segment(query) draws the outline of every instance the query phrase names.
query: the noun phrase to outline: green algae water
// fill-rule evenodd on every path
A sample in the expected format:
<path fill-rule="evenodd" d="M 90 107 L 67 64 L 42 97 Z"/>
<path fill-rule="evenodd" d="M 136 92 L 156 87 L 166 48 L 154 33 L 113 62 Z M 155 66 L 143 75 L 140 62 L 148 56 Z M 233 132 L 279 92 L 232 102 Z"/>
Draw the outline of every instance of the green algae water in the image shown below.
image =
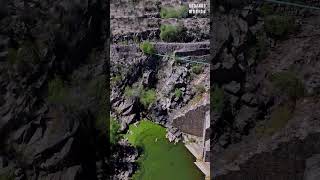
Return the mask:
<path fill-rule="evenodd" d="M 139 169 L 134 175 L 132 179 L 135 180 L 204 180 L 204 176 L 200 170 L 196 167 L 194 163 L 195 159 L 189 151 L 185 147 L 182 143 L 173 144 L 168 141 L 165 136 L 166 132 L 165 128 L 159 125 L 147 120 L 142 120 L 137 126 L 131 125 L 128 132 L 126 136 L 131 144 L 137 147 L 140 147 L 144 150 L 141 156 L 138 160 L 139 165 Z"/>

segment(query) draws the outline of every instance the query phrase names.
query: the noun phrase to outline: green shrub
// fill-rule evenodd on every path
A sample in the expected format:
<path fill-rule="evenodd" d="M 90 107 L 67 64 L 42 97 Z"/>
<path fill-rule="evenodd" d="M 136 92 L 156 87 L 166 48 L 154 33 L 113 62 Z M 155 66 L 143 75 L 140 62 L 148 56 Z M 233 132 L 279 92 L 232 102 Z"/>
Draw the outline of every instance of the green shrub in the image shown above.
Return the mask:
<path fill-rule="evenodd" d="M 109 130 L 108 132 L 109 125 L 108 127 L 108 118 L 107 113 L 100 111 L 102 112 L 99 112 L 96 118 L 95 122 L 95 126 L 99 133 L 99 135 L 100 135 L 104 136 L 108 134 Z"/>
<path fill-rule="evenodd" d="M 147 107 L 152 104 L 156 101 L 156 91 L 153 89 L 146 90 L 140 87 L 126 87 L 124 93 L 127 98 L 139 98 L 140 103 Z"/>
<path fill-rule="evenodd" d="M 142 90 L 140 87 L 126 87 L 124 93 L 124 94 L 127 98 L 140 97 Z"/>
<path fill-rule="evenodd" d="M 109 136 L 110 140 L 110 142 L 113 146 L 115 144 L 121 139 L 122 135 L 119 131 L 121 126 L 120 127 L 120 123 L 115 119 L 111 117 L 109 122 L 108 119 L 107 113 L 99 113 L 99 114 L 95 122 L 95 126 L 101 136 Z"/>
<path fill-rule="evenodd" d="M 144 54 L 151 55 L 155 53 L 156 51 L 153 45 L 154 44 L 149 43 L 151 42 L 146 41 L 140 44 L 140 48 Z"/>
<path fill-rule="evenodd" d="M 271 81 L 274 87 L 275 88 L 282 94 L 287 96 L 293 99 L 296 99 L 303 96 L 305 91 L 303 83 L 297 77 L 294 73 L 290 72 L 278 72 L 280 73 L 273 74 L 271 77 Z"/>
<path fill-rule="evenodd" d="M 178 7 L 162 7 L 161 10 L 160 14 L 161 18 L 166 18 L 164 19 L 171 18 L 186 18 L 188 15 L 188 7 L 186 6 L 182 6 Z"/>
<path fill-rule="evenodd" d="M 87 92 L 90 97 L 95 97 L 99 99 L 103 97 L 103 95 L 106 91 L 106 81 L 105 76 L 101 75 L 101 76 L 96 77 L 88 82 L 87 83 Z"/>
<path fill-rule="evenodd" d="M 268 4 L 264 4 L 262 7 L 261 5 L 260 12 L 262 16 L 272 15 L 274 13 L 273 8 L 272 6 Z"/>
<path fill-rule="evenodd" d="M 183 94 L 181 90 L 178 88 L 176 88 L 174 94 L 176 98 L 181 98 Z"/>
<path fill-rule="evenodd" d="M 265 18 L 265 29 L 268 34 L 275 38 L 281 38 L 286 37 L 289 33 L 294 31 L 296 27 L 295 26 L 295 22 L 293 18 L 288 16 L 282 15 L 270 15 Z"/>
<path fill-rule="evenodd" d="M 48 87 L 48 101 L 51 103 L 55 104 L 62 103 L 67 101 L 66 99 L 68 96 L 67 89 L 64 84 L 62 80 L 58 77 L 55 77 L 54 79 L 49 82 Z"/>
<path fill-rule="evenodd" d="M 256 37 L 256 42 L 252 48 L 250 49 L 249 53 L 250 57 L 254 58 L 254 60 L 261 60 L 267 57 L 269 50 L 269 45 L 266 34 L 264 33 L 259 33 Z"/>
<path fill-rule="evenodd" d="M 286 126 L 287 122 L 292 118 L 292 113 L 293 109 L 292 106 L 287 104 L 288 105 L 283 105 L 279 106 L 275 109 L 272 111 L 270 119 L 264 124 L 260 124 L 255 127 L 255 129 L 256 133 L 260 136 L 269 135 L 275 134 L 274 133 Z"/>
<path fill-rule="evenodd" d="M 201 65 L 193 65 L 191 69 L 194 74 L 199 74 L 203 72 L 203 69 Z"/>
<path fill-rule="evenodd" d="M 140 101 L 145 107 L 149 107 L 149 105 L 153 104 L 156 100 L 157 99 L 156 95 L 156 91 L 153 89 L 149 89 L 151 90 L 143 90 L 140 97 Z"/>
<path fill-rule="evenodd" d="M 7 60 L 9 63 L 13 65 L 14 64 L 31 63 L 35 64 L 40 62 L 40 54 L 38 48 L 36 44 L 30 41 L 24 41 L 18 49 L 10 48 L 8 49 L 8 53 Z"/>
<path fill-rule="evenodd" d="M 266 58 L 267 55 L 269 50 L 269 46 L 267 45 L 269 45 L 266 34 L 265 33 L 263 34 L 259 34 L 256 38 L 257 42 L 256 43 L 257 51 L 257 55 L 256 59 L 258 60 L 262 60 L 262 59 Z"/>
<path fill-rule="evenodd" d="M 213 92 L 211 96 L 211 106 L 212 106 L 214 111 L 221 113 L 222 112 L 225 105 L 225 97 L 224 92 L 222 88 L 216 87 L 213 91 Z"/>
<path fill-rule="evenodd" d="M 15 64 L 17 61 L 17 50 L 13 48 L 9 48 L 8 50 L 7 61 L 11 64 Z"/>
<path fill-rule="evenodd" d="M 179 40 L 181 38 L 182 30 L 183 32 L 183 27 L 178 25 L 170 25 L 166 24 L 168 25 L 161 25 L 160 29 L 161 33 L 160 31 L 160 36 L 161 40 L 168 42 L 171 42 Z"/>
<path fill-rule="evenodd" d="M 9 172 L 1 174 L 0 176 L 0 180 L 14 180 L 15 178 L 14 173 L 11 171 L 9 171 Z"/>
<path fill-rule="evenodd" d="M 118 75 L 111 77 L 111 85 L 115 85 L 119 83 L 119 81 L 120 83 L 122 79 L 122 75 L 118 74 L 120 75 Z"/>
<path fill-rule="evenodd" d="M 110 121 L 110 140 L 111 144 L 116 144 L 120 139 L 122 137 L 120 133 L 119 134 L 120 125 L 118 121 L 113 118 L 111 118 Z"/>
<path fill-rule="evenodd" d="M 107 93 L 106 85 L 106 81 L 105 76 L 101 75 L 101 76 L 96 77 L 88 82 L 84 82 L 87 84 L 85 84 L 86 86 L 82 89 L 86 89 L 83 96 L 87 96 L 90 98 L 94 98 L 96 104 L 100 109 L 101 111 L 106 107 L 108 99 L 106 99 Z"/>

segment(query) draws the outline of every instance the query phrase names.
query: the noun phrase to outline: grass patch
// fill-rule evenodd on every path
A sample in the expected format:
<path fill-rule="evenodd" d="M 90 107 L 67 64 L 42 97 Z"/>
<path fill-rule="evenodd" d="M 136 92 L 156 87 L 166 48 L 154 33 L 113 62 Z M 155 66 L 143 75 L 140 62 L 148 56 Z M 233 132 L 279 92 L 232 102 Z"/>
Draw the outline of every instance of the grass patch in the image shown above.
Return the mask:
<path fill-rule="evenodd" d="M 73 74 L 70 79 L 72 81 L 67 83 L 58 76 L 57 76 L 48 82 L 48 95 L 47 99 L 50 104 L 62 105 L 69 108 L 73 110 L 78 110 L 85 107 L 95 107 L 94 109 L 99 108 L 101 112 L 106 106 L 107 101 L 106 96 L 107 95 L 106 90 L 106 81 L 105 76 L 101 75 L 89 80 L 80 79 L 84 77 L 78 77 L 77 74 Z"/>
<path fill-rule="evenodd" d="M 118 121 L 113 118 L 111 118 L 110 121 L 110 140 L 111 144 L 116 144 L 122 137 L 123 136 L 119 133 L 120 127 L 120 125 Z"/>
<path fill-rule="evenodd" d="M 178 88 L 176 88 L 174 93 L 175 97 L 179 99 L 180 98 L 181 98 L 183 94 L 181 90 Z"/>
<path fill-rule="evenodd" d="M 105 136 L 105 137 L 109 136 L 109 138 L 111 145 L 115 145 L 123 136 L 124 135 L 119 132 L 121 126 L 119 122 L 115 119 L 111 117 L 109 121 L 108 118 L 107 113 L 99 113 L 99 114 L 95 122 L 95 127 L 97 130 L 100 136 Z"/>
<path fill-rule="evenodd" d="M 195 74 L 197 74 L 197 75 L 202 73 L 203 71 L 203 69 L 201 65 L 194 65 L 191 67 L 191 71 Z"/>
<path fill-rule="evenodd" d="M 260 11 L 259 11 L 262 16 L 266 16 L 271 15 L 274 13 L 273 7 L 271 5 L 267 4 L 263 4 L 260 9 Z"/>
<path fill-rule="evenodd" d="M 218 87 L 215 87 L 212 93 L 211 98 L 211 105 L 213 108 L 213 110 L 219 113 L 221 113 L 223 111 L 225 104 L 225 97 L 223 89 Z"/>
<path fill-rule="evenodd" d="M 186 18 L 188 15 L 188 7 L 186 6 L 182 6 L 178 7 L 162 7 L 160 13 L 161 18 L 167 19 L 168 18 Z"/>
<path fill-rule="evenodd" d="M 296 29 L 295 22 L 294 18 L 284 15 L 271 15 L 265 17 L 265 24 L 264 24 L 266 32 L 272 37 L 278 39 L 287 37 L 288 34 L 292 32 Z"/>
<path fill-rule="evenodd" d="M 15 64 L 19 64 L 28 63 L 36 64 L 40 62 L 40 54 L 38 46 L 33 42 L 31 41 L 24 41 L 20 46 L 18 49 L 10 48 L 9 49 L 8 55 L 7 58 L 8 62 L 13 65 Z"/>
<path fill-rule="evenodd" d="M 10 172 L 5 173 L 0 175 L 0 180 L 14 180 L 15 178 L 13 172 L 10 171 Z"/>
<path fill-rule="evenodd" d="M 271 114 L 271 118 L 264 124 L 260 124 L 256 126 L 255 130 L 258 136 L 270 136 L 281 129 L 286 126 L 287 122 L 292 118 L 292 115 L 293 109 L 291 105 L 282 105 L 273 110 L 273 111 Z"/>
<path fill-rule="evenodd" d="M 105 76 L 99 76 L 94 79 L 90 80 L 87 84 L 86 88 L 87 88 L 86 90 L 88 94 L 88 96 L 93 97 L 97 98 L 95 99 L 100 99 L 104 97 L 104 94 L 106 94 L 106 86 L 105 88 L 106 83 L 105 80 L 106 82 Z"/>
<path fill-rule="evenodd" d="M 17 61 L 17 50 L 13 48 L 9 48 L 8 50 L 7 61 L 11 64 L 15 64 Z"/>
<path fill-rule="evenodd" d="M 156 91 L 154 89 L 150 89 L 148 90 L 143 90 L 140 97 L 140 102 L 146 107 L 148 107 L 155 102 L 157 98 L 156 95 Z"/>
<path fill-rule="evenodd" d="M 108 117 L 106 113 L 100 112 L 99 112 L 98 116 L 96 118 L 95 123 L 95 127 L 99 133 L 99 135 L 104 136 L 108 134 Z"/>
<path fill-rule="evenodd" d="M 48 83 L 48 99 L 49 103 L 55 104 L 64 103 L 67 101 L 68 94 L 68 90 L 65 85 L 62 79 L 58 77 L 56 77 Z"/>
<path fill-rule="evenodd" d="M 111 85 L 117 85 L 120 81 L 121 83 L 122 77 L 122 75 L 118 74 L 120 75 L 118 75 L 111 77 Z"/>
<path fill-rule="evenodd" d="M 124 93 L 125 97 L 130 98 L 140 97 L 140 93 L 141 95 L 142 88 L 138 87 L 126 87 Z"/>
<path fill-rule="evenodd" d="M 266 33 L 261 32 L 256 35 L 256 40 L 254 45 L 249 49 L 248 53 L 248 57 L 253 59 L 252 63 L 255 62 L 260 61 L 266 58 L 268 54 L 269 50 L 269 45 L 270 45 L 268 41 Z"/>
<path fill-rule="evenodd" d="M 153 44 L 152 44 L 148 41 L 146 41 L 140 44 L 140 48 L 144 54 L 151 55 L 155 53 L 156 53 L 156 51 Z"/>
<path fill-rule="evenodd" d="M 168 42 L 179 41 L 177 40 L 181 39 L 182 34 L 183 30 L 183 27 L 179 25 L 171 25 L 167 24 L 165 25 L 161 25 L 160 30 L 160 36 L 161 40 Z"/>
<path fill-rule="evenodd" d="M 139 169 L 134 175 L 132 179 L 135 180 L 161 180 L 168 179 L 189 180 L 204 179 L 202 174 L 194 164 L 195 159 L 188 151 L 181 142 L 176 144 L 171 143 L 165 138 L 166 130 L 161 126 L 150 121 L 144 120 L 139 122 L 138 126 L 130 125 L 129 128 L 129 132 L 125 136 L 132 145 L 143 149 L 143 153 L 138 160 L 139 165 Z"/>
<path fill-rule="evenodd" d="M 144 105 L 144 107 L 148 107 L 154 103 L 155 103 L 156 99 L 157 99 L 156 95 L 156 91 L 153 89 L 144 89 L 140 87 L 126 87 L 124 93 L 127 98 L 139 98 L 140 103 Z"/>
<path fill-rule="evenodd" d="M 271 81 L 274 87 L 280 94 L 285 95 L 289 97 L 294 100 L 300 97 L 303 97 L 305 93 L 304 85 L 303 84 L 298 77 L 294 73 L 290 72 L 279 72 L 277 73 L 272 75 L 271 77 Z"/>

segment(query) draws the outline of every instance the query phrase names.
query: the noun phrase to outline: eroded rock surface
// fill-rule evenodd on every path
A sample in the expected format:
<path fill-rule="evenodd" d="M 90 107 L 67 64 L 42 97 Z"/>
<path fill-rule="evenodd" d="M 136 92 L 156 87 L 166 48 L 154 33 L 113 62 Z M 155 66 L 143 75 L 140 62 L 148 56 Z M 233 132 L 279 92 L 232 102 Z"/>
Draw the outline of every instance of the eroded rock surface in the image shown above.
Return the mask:
<path fill-rule="evenodd" d="M 231 2 L 226 2 L 217 6 L 213 18 L 213 61 L 212 80 L 215 90 L 219 92 L 223 90 L 223 94 L 212 93 L 215 97 L 211 96 L 216 103 L 223 102 L 223 108 L 219 110 L 214 107 L 211 115 L 213 119 L 212 150 L 212 166 L 213 178 L 218 180 L 251 179 L 257 180 L 262 179 L 308 179 L 317 178 L 317 155 L 319 151 L 318 143 L 319 135 L 319 98 L 317 80 L 318 76 L 316 71 L 319 67 L 319 50 L 315 48 L 320 41 L 318 37 L 320 24 L 318 12 L 297 8 L 290 8 L 285 6 L 269 5 L 276 15 L 285 14 L 293 19 L 297 26 L 295 31 L 290 31 L 285 38 L 276 38 L 267 31 L 265 18 L 260 9 L 263 4 L 257 5 L 251 3 L 235 4 Z M 287 79 L 295 79 L 298 83 L 293 86 L 286 85 L 298 90 L 302 85 L 305 91 L 298 95 L 279 90 L 273 78 L 279 74 L 282 78 L 288 73 Z M 254 48 L 261 48 L 256 55 L 252 59 Z M 318 5 L 314 2 L 306 1 L 311 5 Z M 258 54 L 262 52 L 267 54 Z"/>

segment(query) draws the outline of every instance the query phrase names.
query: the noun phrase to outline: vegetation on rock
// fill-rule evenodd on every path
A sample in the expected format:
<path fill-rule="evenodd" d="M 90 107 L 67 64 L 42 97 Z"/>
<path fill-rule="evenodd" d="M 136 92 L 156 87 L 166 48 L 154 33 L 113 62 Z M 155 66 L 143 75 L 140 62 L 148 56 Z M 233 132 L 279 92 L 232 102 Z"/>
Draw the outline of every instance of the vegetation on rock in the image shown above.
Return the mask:
<path fill-rule="evenodd" d="M 291 105 L 287 104 L 285 105 L 281 105 L 277 107 L 273 110 L 271 114 L 271 118 L 264 124 L 260 124 L 256 126 L 255 130 L 257 134 L 257 135 L 262 136 L 267 135 L 271 135 L 273 134 L 285 126 L 287 123 L 292 117 L 292 113 L 293 109 Z"/>
<path fill-rule="evenodd" d="M 164 24 L 166 25 L 161 25 L 160 29 L 161 33 L 160 31 L 160 36 L 161 40 L 168 42 L 171 42 L 179 40 L 181 36 L 182 30 L 183 32 L 183 27 L 179 25 L 174 25 Z"/>
<path fill-rule="evenodd" d="M 156 100 L 157 99 L 156 95 L 156 91 L 154 89 L 150 89 L 148 90 L 143 90 L 140 97 L 140 101 L 145 107 L 149 107 L 149 105 L 153 104 Z"/>
<path fill-rule="evenodd" d="M 142 89 L 143 88 L 137 87 L 129 87 L 129 86 L 125 88 L 124 95 L 128 98 L 132 98 L 139 97 L 141 93 Z"/>
<path fill-rule="evenodd" d="M 149 107 L 149 105 L 153 104 L 156 100 L 157 99 L 156 95 L 156 91 L 153 89 L 144 89 L 140 87 L 126 87 L 124 93 L 126 97 L 131 98 L 139 98 L 140 103 L 144 105 L 145 107 Z"/>
<path fill-rule="evenodd" d="M 56 77 L 48 83 L 48 101 L 53 104 L 63 103 L 65 102 L 67 97 L 68 97 L 68 91 L 63 81 L 60 77 Z"/>
<path fill-rule="evenodd" d="M 203 94 L 206 90 L 204 86 L 205 85 L 199 84 L 195 86 L 196 93 L 199 94 Z"/>
<path fill-rule="evenodd" d="M 267 37 L 265 33 L 259 33 L 256 37 L 256 42 L 253 47 L 249 50 L 249 56 L 255 60 L 257 60 L 259 61 L 263 59 L 268 55 L 269 49 L 269 45 Z"/>
<path fill-rule="evenodd" d="M 15 64 L 17 61 L 17 50 L 13 48 L 9 48 L 8 50 L 7 61 L 11 64 Z"/>
<path fill-rule="evenodd" d="M 181 6 L 179 7 L 162 7 L 161 10 L 160 14 L 161 18 L 167 19 L 168 18 L 184 18 L 188 16 L 188 7 L 186 6 Z"/>
<path fill-rule="evenodd" d="M 40 54 L 38 48 L 36 44 L 30 41 L 24 41 L 20 46 L 18 49 L 13 48 L 9 48 L 7 59 L 10 64 L 18 64 L 27 63 L 31 63 L 35 64 L 40 62 Z"/>
<path fill-rule="evenodd" d="M 122 75 L 118 74 L 118 75 L 111 77 L 111 85 L 115 85 L 119 83 L 119 81 L 120 83 L 122 79 Z"/>
<path fill-rule="evenodd" d="M 295 26 L 295 22 L 294 18 L 284 15 L 271 15 L 265 17 L 265 29 L 266 31 L 270 36 L 278 39 L 286 37 L 289 33 L 294 31 L 296 27 Z"/>
<path fill-rule="evenodd" d="M 191 69 L 194 74 L 199 74 L 203 72 L 203 69 L 201 65 L 193 65 Z"/>
<path fill-rule="evenodd" d="M 110 140 L 111 144 L 115 144 L 119 141 L 122 136 L 119 132 L 120 126 L 119 122 L 113 118 L 111 118 L 110 121 Z"/>
<path fill-rule="evenodd" d="M 305 91 L 303 83 L 300 80 L 294 73 L 290 72 L 279 72 L 277 73 L 272 75 L 271 78 L 271 82 L 272 82 L 274 87 L 283 95 L 285 95 L 293 99 L 294 100 L 300 97 L 304 96 Z"/>
<path fill-rule="evenodd" d="M 219 113 L 221 113 L 223 111 L 225 104 L 225 98 L 224 91 L 223 89 L 219 87 L 215 87 L 212 93 L 211 98 L 211 105 L 213 108 L 213 110 Z"/>
<path fill-rule="evenodd" d="M 180 98 L 181 98 L 183 94 L 181 90 L 178 88 L 176 88 L 174 93 L 175 97 L 179 99 Z"/>
<path fill-rule="evenodd" d="M 148 41 L 144 41 L 144 42 L 140 44 L 140 48 L 144 54 L 151 55 L 155 53 L 156 53 L 156 51 L 153 44 L 152 44 Z"/>
<path fill-rule="evenodd" d="M 265 4 L 261 6 L 260 11 L 261 15 L 263 16 L 272 15 L 274 13 L 273 8 L 272 6 L 268 4 Z"/>
<path fill-rule="evenodd" d="M 104 98 L 106 93 L 105 84 L 106 84 L 105 81 L 106 81 L 105 76 L 99 76 L 94 79 L 93 79 L 86 83 L 87 84 L 86 89 L 86 94 L 87 92 L 88 96 L 93 97 L 97 99 L 102 99 Z"/>
<path fill-rule="evenodd" d="M 99 135 L 104 136 L 106 136 L 107 135 L 109 131 L 108 130 L 109 127 L 108 122 L 108 118 L 106 113 L 99 113 L 95 121 L 95 129 L 98 131 Z M 110 123 L 111 125 L 111 121 L 110 119 Z M 111 136 L 111 133 L 110 134 Z"/>
<path fill-rule="evenodd" d="M 0 180 L 14 180 L 15 179 L 14 176 L 13 172 L 10 171 L 10 172 L 5 173 L 0 175 Z"/>

